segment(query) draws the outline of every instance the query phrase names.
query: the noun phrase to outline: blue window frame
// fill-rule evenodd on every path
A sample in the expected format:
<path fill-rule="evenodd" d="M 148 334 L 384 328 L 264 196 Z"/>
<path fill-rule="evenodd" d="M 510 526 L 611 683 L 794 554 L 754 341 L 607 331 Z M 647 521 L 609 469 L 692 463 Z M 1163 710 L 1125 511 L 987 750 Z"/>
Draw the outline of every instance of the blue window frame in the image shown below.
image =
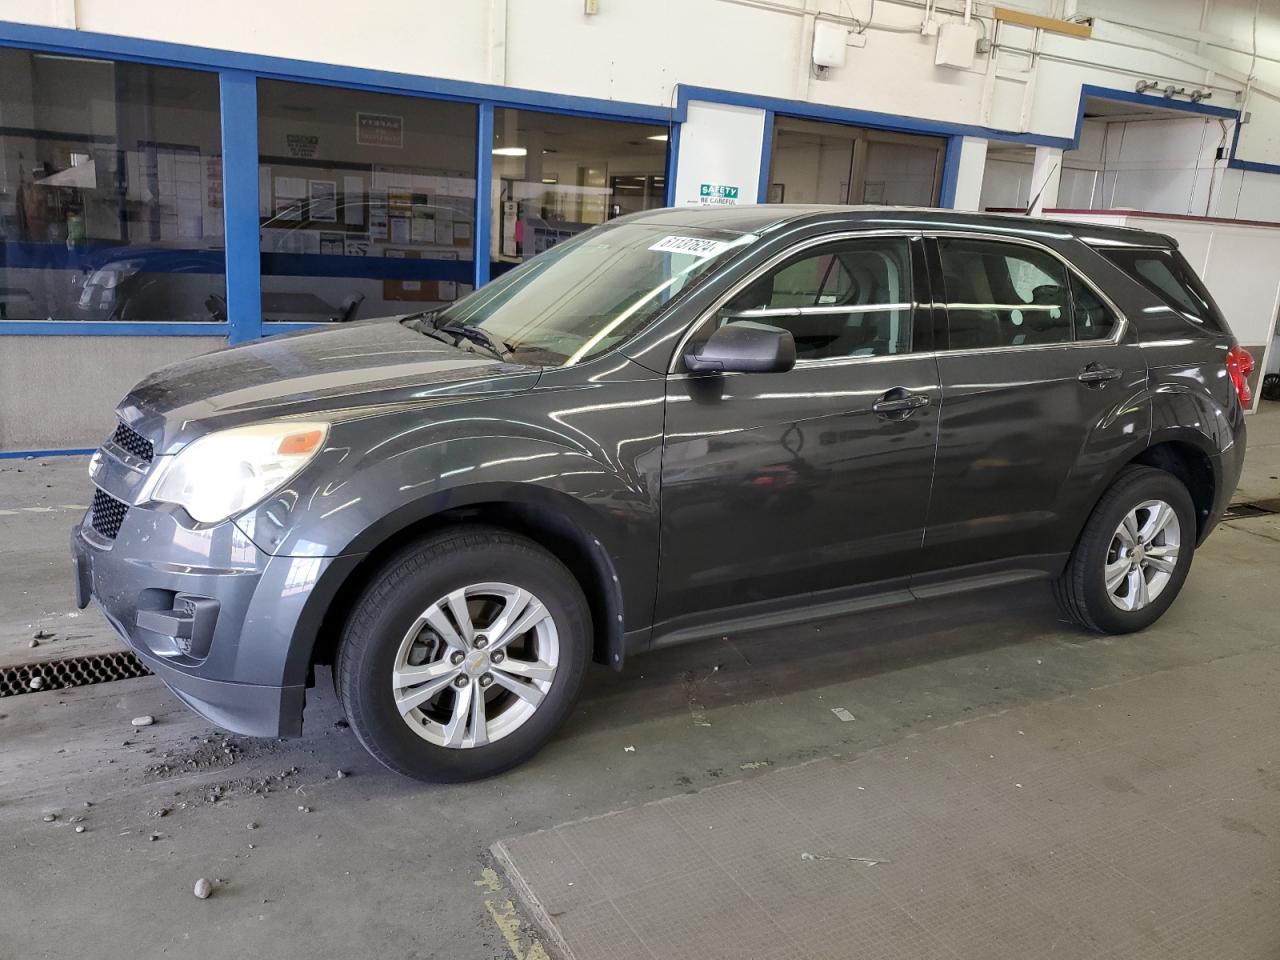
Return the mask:
<path fill-rule="evenodd" d="M 37 311 L 19 318 L 0 316 L 0 335 L 227 336 L 232 344 L 313 324 L 308 316 L 277 309 L 297 305 L 306 291 L 271 288 L 295 279 L 357 274 L 385 299 L 419 301 L 417 294 L 461 293 L 490 279 L 489 257 L 473 253 L 490 249 L 492 234 L 489 212 L 495 108 L 535 109 L 554 114 L 670 126 L 669 108 L 483 85 L 59 29 L 0 22 L 0 53 L 97 62 L 122 69 L 180 71 L 202 75 L 213 98 L 208 155 L 219 160 L 221 177 L 206 178 L 207 195 L 223 205 L 220 242 L 186 265 L 172 264 L 172 274 L 217 267 L 214 284 L 194 298 L 193 316 L 178 321 L 162 311 L 109 323 L 73 315 L 53 320 Z M 412 114 L 416 103 L 449 103 L 469 110 L 475 142 L 466 165 L 469 189 L 449 203 L 470 208 L 454 217 L 456 247 L 439 257 L 410 256 L 362 257 L 355 272 L 346 242 L 339 255 L 335 237 L 322 237 L 327 246 L 312 253 L 310 236 L 297 251 L 287 240 L 282 249 L 262 248 L 263 227 L 274 230 L 275 184 L 271 179 L 270 213 L 261 214 L 260 151 L 263 85 L 291 82 L 363 91 L 374 99 L 395 94 Z M 341 164 L 304 178 L 307 204 L 343 203 L 346 195 Z M 400 206 L 407 206 L 409 240 L 405 254 L 414 253 L 414 207 L 435 205 L 434 194 L 411 187 Z M 4 297 L 6 267 L 22 262 L 23 250 L 10 250 L 7 230 L 0 256 L 0 302 Z M 326 320 L 341 312 L 345 298 L 338 298 L 333 311 L 312 312 L 315 320 Z M 302 133 L 295 149 L 305 154 L 308 134 Z M 371 168 L 363 216 L 373 189 Z M 359 230 L 323 231 L 319 233 L 359 234 Z M 324 227 L 326 220 L 300 228 Z M 430 216 L 418 217 L 422 230 Z M 69 259 L 55 249 L 55 259 Z M 389 109 L 382 117 L 400 116 Z"/>
<path fill-rule="evenodd" d="M 15 48 L 0 48 L 0 89 L 5 90 L 0 129 L 0 321 L 25 325 L 41 322 L 114 325 L 169 323 L 225 332 L 226 285 L 219 88 L 217 73 L 89 57 L 71 57 Z"/>

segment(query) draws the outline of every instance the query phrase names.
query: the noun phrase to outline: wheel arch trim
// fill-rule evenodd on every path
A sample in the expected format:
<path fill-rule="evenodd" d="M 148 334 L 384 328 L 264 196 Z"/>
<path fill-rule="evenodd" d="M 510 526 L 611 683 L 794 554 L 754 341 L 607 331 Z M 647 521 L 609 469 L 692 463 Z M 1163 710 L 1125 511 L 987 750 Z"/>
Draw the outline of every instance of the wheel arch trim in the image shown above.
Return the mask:
<path fill-rule="evenodd" d="M 342 603 L 359 592 L 385 556 L 416 537 L 450 526 L 470 523 L 501 528 L 533 539 L 563 562 L 579 581 L 592 612 L 594 659 L 618 670 L 622 667 L 627 648 L 622 581 L 616 566 L 604 545 L 603 518 L 569 494 L 532 484 L 495 482 L 448 489 L 401 505 L 363 528 L 339 557 L 333 558 L 312 588 L 293 631 L 285 667 L 286 678 L 306 678 L 318 658 L 336 649 Z"/>

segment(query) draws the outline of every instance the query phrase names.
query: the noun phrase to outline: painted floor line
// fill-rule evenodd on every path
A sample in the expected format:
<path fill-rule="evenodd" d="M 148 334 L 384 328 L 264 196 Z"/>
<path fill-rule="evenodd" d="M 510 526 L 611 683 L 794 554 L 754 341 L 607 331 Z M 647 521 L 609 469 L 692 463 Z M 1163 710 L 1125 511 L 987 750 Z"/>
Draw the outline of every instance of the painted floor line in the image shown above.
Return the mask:
<path fill-rule="evenodd" d="M 533 938 L 526 946 L 522 932 L 522 920 L 512 900 L 489 896 L 483 900 L 491 918 L 501 934 L 514 960 L 551 960 L 540 940 Z M 474 881 L 475 885 L 490 894 L 501 894 L 503 887 L 502 880 L 492 867 L 484 867 L 479 880 Z"/>
<path fill-rule="evenodd" d="M 34 513 L 38 514 L 71 511 L 83 511 L 87 509 L 84 505 L 61 504 L 63 505 L 25 507 L 0 509 L 0 516 L 15 516 L 23 514 Z"/>

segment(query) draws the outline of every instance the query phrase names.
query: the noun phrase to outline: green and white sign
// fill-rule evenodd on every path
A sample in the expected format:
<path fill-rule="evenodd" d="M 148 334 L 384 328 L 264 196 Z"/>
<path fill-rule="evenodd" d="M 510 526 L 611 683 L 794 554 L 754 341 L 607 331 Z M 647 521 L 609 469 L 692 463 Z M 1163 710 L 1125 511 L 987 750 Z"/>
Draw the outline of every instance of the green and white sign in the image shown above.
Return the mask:
<path fill-rule="evenodd" d="M 739 202 L 739 187 L 734 185 L 707 183 L 701 183 L 699 193 L 699 203 L 705 205 L 722 204 L 731 205 Z"/>

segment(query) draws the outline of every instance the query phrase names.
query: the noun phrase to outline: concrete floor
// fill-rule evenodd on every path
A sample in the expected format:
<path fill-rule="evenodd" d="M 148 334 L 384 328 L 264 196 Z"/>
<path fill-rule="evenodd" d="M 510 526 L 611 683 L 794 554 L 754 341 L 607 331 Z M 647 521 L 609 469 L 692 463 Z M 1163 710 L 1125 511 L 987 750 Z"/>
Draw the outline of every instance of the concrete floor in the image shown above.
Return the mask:
<path fill-rule="evenodd" d="M 325 677 L 312 696 L 304 739 L 285 743 L 227 738 L 187 712 L 152 678 L 0 699 L 0 958 L 189 956 L 527 958 L 555 955 L 630 957 L 1275 957 L 1280 954 L 1280 771 L 1276 770 L 1280 633 L 1274 628 L 1280 519 L 1239 520 L 1219 529 L 1201 552 L 1180 601 L 1152 631 L 1119 640 L 1080 633 L 1060 621 L 1043 587 L 991 592 L 793 630 L 736 636 L 636 660 L 622 677 L 598 669 L 565 732 L 531 764 L 485 784 L 433 788 L 397 779 L 366 758 L 339 720 Z M 0 663 L 100 648 L 107 634 L 94 613 L 74 618 L 66 575 L 65 532 L 86 492 L 82 461 L 0 463 Z M 1254 417 L 1243 499 L 1280 497 L 1280 410 Z M 213 898 L 200 902 L 189 892 L 199 876 L 216 881 Z M 25 646 L 35 628 L 56 635 L 33 650 Z M 135 731 L 129 718 L 153 713 L 157 724 Z"/>

